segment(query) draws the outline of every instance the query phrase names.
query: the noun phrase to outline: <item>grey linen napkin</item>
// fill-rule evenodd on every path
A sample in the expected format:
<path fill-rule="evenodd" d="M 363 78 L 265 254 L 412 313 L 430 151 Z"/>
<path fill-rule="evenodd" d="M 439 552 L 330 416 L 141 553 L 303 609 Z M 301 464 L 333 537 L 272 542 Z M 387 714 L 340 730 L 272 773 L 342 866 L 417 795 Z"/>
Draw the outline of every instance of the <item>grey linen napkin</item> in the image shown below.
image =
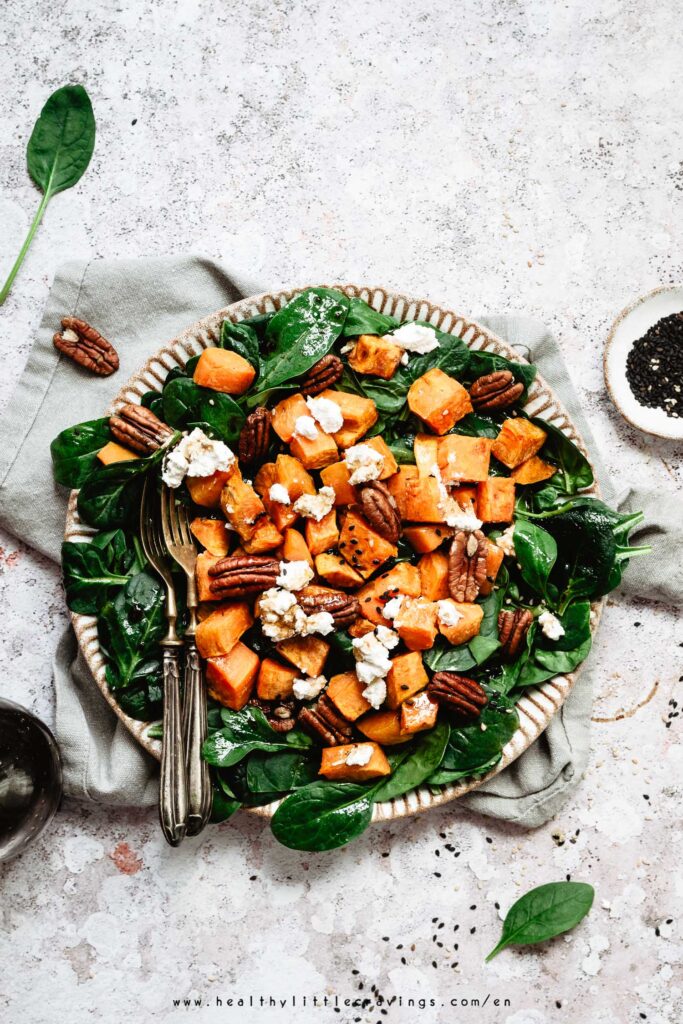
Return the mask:
<path fill-rule="evenodd" d="M 200 318 L 260 289 L 253 282 L 242 280 L 214 261 L 193 256 L 66 263 L 57 273 L 27 365 L 14 394 L 0 420 L 0 525 L 57 563 L 63 534 L 67 492 L 52 481 L 49 445 L 55 434 L 76 422 L 101 416 L 119 387 L 161 345 Z M 67 794 L 112 805 L 152 806 L 157 800 L 157 766 L 136 743 L 102 698 L 68 627 L 55 653 L 56 735 L 63 754 Z M 542 824 L 556 812 L 580 780 L 588 755 L 592 685 L 590 665 L 542 737 L 510 768 L 461 801 L 478 812 L 532 827 Z M 648 526 L 637 535 L 638 542 L 652 542 L 654 550 L 643 573 L 636 561 L 628 572 L 622 593 L 677 603 L 683 594 L 683 566 L 674 579 L 659 546 L 665 532 L 680 531 L 673 498 L 669 503 L 635 491 L 623 497 L 622 507 L 646 509 Z M 610 486 L 556 342 L 539 322 L 520 317 L 500 317 L 481 320 L 539 365 L 540 372 L 554 384 L 589 445 L 604 493 Z M 93 378 L 56 353 L 51 338 L 63 315 L 74 315 L 91 322 L 116 344 L 121 368 L 114 378 Z"/>

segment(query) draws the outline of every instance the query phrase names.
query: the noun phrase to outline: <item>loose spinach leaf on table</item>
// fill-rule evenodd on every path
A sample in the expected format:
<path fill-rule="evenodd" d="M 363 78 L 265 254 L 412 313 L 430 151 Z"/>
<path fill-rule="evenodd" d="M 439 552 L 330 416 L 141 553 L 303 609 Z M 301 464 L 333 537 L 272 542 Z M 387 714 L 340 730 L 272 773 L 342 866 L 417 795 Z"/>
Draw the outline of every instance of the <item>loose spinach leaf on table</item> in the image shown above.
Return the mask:
<path fill-rule="evenodd" d="M 352 296 L 350 300 L 349 311 L 345 321 L 342 333 L 342 337 L 355 337 L 363 334 L 378 335 L 382 336 L 399 326 L 399 321 L 392 317 L 378 312 L 361 299 Z"/>
<path fill-rule="evenodd" d="M 539 943 L 564 933 L 576 926 L 590 911 L 594 898 L 594 888 L 587 883 L 569 881 L 559 881 L 539 886 L 526 893 L 512 905 L 505 918 L 500 941 L 486 958 L 487 962 L 509 945 L 526 945 Z"/>
<path fill-rule="evenodd" d="M 433 729 L 418 736 L 409 750 L 392 753 L 390 760 L 392 764 L 392 773 L 375 785 L 372 791 L 372 798 L 374 802 L 388 801 L 402 795 L 420 785 L 436 770 L 441 762 L 450 734 L 450 725 L 445 721 L 440 721 Z"/>
<path fill-rule="evenodd" d="M 270 727 L 262 711 L 257 708 L 247 707 L 238 712 L 231 712 L 226 709 L 221 712 L 223 726 L 220 730 L 208 737 L 203 746 L 203 757 L 210 764 L 220 767 L 229 767 L 256 750 L 273 752 L 296 749 L 303 750 L 312 747 L 312 742 L 308 736 L 296 729 L 286 733 L 278 733 Z"/>
<path fill-rule="evenodd" d="M 282 750 L 278 752 L 255 751 L 247 758 L 247 783 L 251 793 L 265 793 L 274 794 L 291 791 L 312 783 L 317 779 L 320 760 L 318 750 Z"/>
<path fill-rule="evenodd" d="M 163 418 L 168 425 L 180 430 L 199 426 L 212 436 L 232 445 L 237 441 L 245 419 L 245 413 L 234 399 L 226 394 L 199 386 L 190 378 L 178 377 L 164 387 L 163 396 Z"/>
<path fill-rule="evenodd" d="M 129 579 L 143 568 L 145 560 L 134 539 L 129 539 L 121 529 L 96 535 L 90 543 L 64 542 L 61 552 L 63 577 L 68 608 L 77 613 L 95 615 L 112 594 L 112 590 L 124 585 Z"/>
<path fill-rule="evenodd" d="M 500 758 L 504 747 L 518 727 L 519 719 L 513 703 L 501 694 L 489 690 L 489 702 L 475 722 L 458 725 L 456 719 L 452 722 L 449 740 L 439 767 L 427 781 L 431 784 L 439 785 L 488 771 Z"/>
<path fill-rule="evenodd" d="M 220 338 L 220 347 L 227 350 L 236 352 L 250 363 L 256 371 L 258 377 L 261 367 L 260 348 L 259 339 L 255 330 L 250 324 L 243 322 L 233 322 L 226 319 L 222 324 Z"/>
<path fill-rule="evenodd" d="M 285 846 L 294 849 L 308 851 L 324 851 L 341 847 L 357 837 L 368 827 L 372 818 L 373 804 L 368 786 L 349 783 L 318 781 L 299 790 L 287 797 L 276 811 L 271 823 L 272 832 L 277 840 Z"/>
<path fill-rule="evenodd" d="M 157 680 L 160 670 L 158 643 L 164 634 L 166 626 L 164 612 L 164 592 L 158 580 L 144 571 L 135 575 L 123 586 L 114 599 L 107 602 L 101 609 L 98 625 L 100 643 L 108 661 L 107 677 L 113 690 L 118 690 L 133 685 L 140 685 L 150 676 Z"/>
<path fill-rule="evenodd" d="M 109 427 L 109 419 L 105 417 L 78 424 L 61 432 L 51 443 L 50 447 L 54 477 L 58 483 L 71 488 L 79 488 L 98 464 L 97 453 L 111 438 Z"/>

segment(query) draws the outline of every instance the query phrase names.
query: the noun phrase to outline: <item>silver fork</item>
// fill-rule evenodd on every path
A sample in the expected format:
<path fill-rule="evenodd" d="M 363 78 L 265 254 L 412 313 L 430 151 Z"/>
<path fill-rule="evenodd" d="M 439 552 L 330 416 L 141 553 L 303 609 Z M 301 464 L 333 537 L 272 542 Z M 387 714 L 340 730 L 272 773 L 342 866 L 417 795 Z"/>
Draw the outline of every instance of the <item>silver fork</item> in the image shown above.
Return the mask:
<path fill-rule="evenodd" d="M 163 483 L 161 502 L 163 532 L 167 550 L 176 563 L 184 570 L 187 580 L 188 623 L 184 634 L 185 648 L 185 674 L 183 722 L 188 789 L 188 835 L 198 835 L 207 824 L 211 810 L 212 796 L 208 765 L 200 755 L 207 732 L 207 705 L 204 678 L 195 640 L 198 601 L 195 574 L 197 550 L 191 531 L 186 506 L 176 500 L 171 490 Z"/>
<path fill-rule="evenodd" d="M 159 504 L 154 483 L 149 477 L 145 483 L 140 514 L 140 533 L 146 557 L 166 587 L 166 615 L 168 626 L 166 635 L 162 641 L 164 686 L 163 695 L 163 727 L 159 806 L 160 821 L 164 837 L 171 846 L 178 846 L 186 835 L 188 808 L 186 770 L 183 752 L 180 692 L 179 653 L 183 643 L 176 633 L 177 605 L 170 565 L 163 540 L 159 518 Z"/>

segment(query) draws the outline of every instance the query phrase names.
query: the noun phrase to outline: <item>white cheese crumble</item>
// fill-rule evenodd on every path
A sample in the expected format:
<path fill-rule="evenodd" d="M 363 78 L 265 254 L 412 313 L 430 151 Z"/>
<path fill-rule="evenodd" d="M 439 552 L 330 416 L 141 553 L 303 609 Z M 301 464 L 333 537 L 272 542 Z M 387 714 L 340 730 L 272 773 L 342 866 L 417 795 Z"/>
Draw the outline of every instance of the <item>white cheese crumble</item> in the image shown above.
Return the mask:
<path fill-rule="evenodd" d="M 308 562 L 303 560 L 298 560 L 294 561 L 281 561 L 279 564 L 280 573 L 276 580 L 278 586 L 292 592 L 301 590 L 313 579 L 314 573 Z"/>
<path fill-rule="evenodd" d="M 472 513 L 465 510 L 453 497 L 449 492 L 442 475 L 439 465 L 435 462 L 430 469 L 430 475 L 436 479 L 439 491 L 439 497 L 438 508 L 444 516 L 444 520 L 448 526 L 458 530 L 473 531 L 481 528 L 483 522 Z"/>
<path fill-rule="evenodd" d="M 425 354 L 439 347 L 439 341 L 433 328 L 411 322 L 403 325 L 385 339 L 398 345 L 408 352 L 418 354 Z"/>
<path fill-rule="evenodd" d="M 293 508 L 296 512 L 306 518 L 311 518 L 319 522 L 330 512 L 334 505 L 335 497 L 335 493 L 334 489 L 328 486 L 323 486 L 315 495 L 305 494 L 299 497 L 295 502 Z"/>
<path fill-rule="evenodd" d="M 311 440 L 315 440 L 319 432 L 315 421 L 312 416 L 297 416 L 294 427 L 293 436 L 302 437 Z"/>
<path fill-rule="evenodd" d="M 371 761 L 373 750 L 369 744 L 355 746 L 349 752 L 345 760 L 346 766 L 365 766 Z"/>
<path fill-rule="evenodd" d="M 400 594 L 387 602 L 383 609 L 382 615 L 386 618 L 392 620 L 398 615 L 405 596 Z"/>
<path fill-rule="evenodd" d="M 169 487 L 174 489 L 179 487 L 185 477 L 207 477 L 218 471 L 226 471 L 235 463 L 235 456 L 228 446 L 221 441 L 209 438 L 200 428 L 195 428 L 192 432 L 184 436 L 180 441 L 164 458 L 162 474 L 163 482 Z"/>
<path fill-rule="evenodd" d="M 306 397 L 306 403 L 312 416 L 325 433 L 332 434 L 342 429 L 343 423 L 343 414 L 338 404 L 331 400 L 323 397 Z"/>
<path fill-rule="evenodd" d="M 549 640 L 558 640 L 566 633 L 557 617 L 551 612 L 547 610 L 540 614 L 538 621 L 541 627 L 543 633 Z"/>
<path fill-rule="evenodd" d="M 396 645 L 398 638 L 392 630 L 380 626 L 374 631 L 352 641 L 356 663 L 356 673 L 360 682 L 364 684 L 363 696 L 375 709 L 379 709 L 386 698 L 386 677 L 391 668 L 391 661 L 388 656 L 388 650 Z"/>
<path fill-rule="evenodd" d="M 291 505 L 291 500 L 289 494 L 285 486 L 279 483 L 274 483 L 269 490 L 269 497 L 271 501 L 285 505 Z"/>
<path fill-rule="evenodd" d="M 320 694 L 327 684 L 327 679 L 323 674 L 315 677 L 297 678 L 293 680 L 293 692 L 295 697 L 300 700 L 310 700 L 314 699 Z"/>
<path fill-rule="evenodd" d="M 401 366 L 402 365 L 407 365 L 409 361 L 409 356 L 408 352 L 404 351 L 400 359 Z"/>
<path fill-rule="evenodd" d="M 384 456 L 368 444 L 358 444 L 347 449 L 345 453 L 345 462 L 350 474 L 349 482 L 352 486 L 369 481 L 379 479 L 384 467 Z"/>
<path fill-rule="evenodd" d="M 448 627 L 455 626 L 463 616 L 461 612 L 456 607 L 452 600 L 447 599 L 437 601 L 437 617 L 440 624 Z"/>
<path fill-rule="evenodd" d="M 298 604 L 295 595 L 287 590 L 276 588 L 270 588 L 261 595 L 259 602 L 259 614 L 263 633 L 268 637 L 278 641 L 292 638 L 297 635 L 303 635 L 307 621 L 307 616 L 303 610 Z"/>
<path fill-rule="evenodd" d="M 502 550 L 505 556 L 511 557 L 515 557 L 516 553 L 514 543 L 514 536 L 515 524 L 513 523 L 493 542 Z"/>
<path fill-rule="evenodd" d="M 333 617 L 329 612 L 317 612 L 307 616 L 303 635 L 306 636 L 316 633 L 325 636 L 335 631 L 335 625 Z"/>
<path fill-rule="evenodd" d="M 381 678 L 367 685 L 362 692 L 362 695 L 375 710 L 379 710 L 386 699 L 387 691 L 387 687 L 385 679 Z"/>
<path fill-rule="evenodd" d="M 394 631 L 383 625 L 377 626 L 375 631 L 378 639 L 388 650 L 392 650 L 398 645 L 400 638 Z"/>

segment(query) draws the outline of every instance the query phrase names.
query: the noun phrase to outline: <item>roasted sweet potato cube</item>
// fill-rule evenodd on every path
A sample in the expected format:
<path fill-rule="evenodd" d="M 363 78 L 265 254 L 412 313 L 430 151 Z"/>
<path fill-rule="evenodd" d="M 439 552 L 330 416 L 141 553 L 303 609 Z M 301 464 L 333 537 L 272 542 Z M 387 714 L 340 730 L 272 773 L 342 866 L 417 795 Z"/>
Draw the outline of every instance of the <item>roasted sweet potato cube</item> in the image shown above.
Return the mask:
<path fill-rule="evenodd" d="M 384 746 L 390 746 L 408 742 L 412 735 L 401 732 L 400 715 L 399 710 L 384 710 L 369 714 L 357 721 L 356 726 L 361 733 L 368 738 Z"/>
<path fill-rule="evenodd" d="M 206 677 L 208 694 L 225 706 L 236 711 L 241 710 L 247 703 L 251 696 L 258 673 L 260 661 L 258 655 L 243 643 L 238 642 L 228 654 L 208 659 L 206 665 Z"/>
<path fill-rule="evenodd" d="M 315 635 L 305 637 L 295 637 L 282 641 L 276 645 L 277 651 L 288 661 L 299 669 L 304 674 L 313 677 L 320 675 L 324 667 L 330 648 L 330 644 Z"/>
<path fill-rule="evenodd" d="M 379 479 L 386 480 L 397 472 L 398 465 L 390 449 L 382 437 L 376 434 L 373 438 L 365 439 L 361 442 L 381 454 L 384 460 Z"/>
<path fill-rule="evenodd" d="M 546 432 L 523 417 L 505 419 L 497 438 L 493 441 L 492 451 L 493 455 L 508 468 L 513 469 L 529 459 L 538 452 L 543 445 L 547 436 Z"/>
<path fill-rule="evenodd" d="M 403 535 L 418 554 L 425 554 L 436 550 L 449 538 L 453 535 L 453 529 L 444 524 L 436 525 L 411 525 L 403 527 Z"/>
<path fill-rule="evenodd" d="M 496 578 L 504 557 L 504 552 L 498 545 L 487 539 L 486 562 L 486 578 L 479 589 L 482 596 L 487 596 L 491 593 Z"/>
<path fill-rule="evenodd" d="M 335 507 L 353 504 L 358 501 L 358 490 L 349 483 L 350 472 L 344 461 L 340 461 L 323 468 L 320 473 L 322 484 L 331 487 L 335 493 Z"/>
<path fill-rule="evenodd" d="M 283 541 L 282 535 L 277 529 L 275 525 L 267 515 L 264 515 L 257 520 L 253 532 L 249 539 L 242 539 L 242 545 L 246 554 L 260 554 L 274 550 L 280 547 Z"/>
<path fill-rule="evenodd" d="M 298 530 L 291 528 L 284 530 L 284 539 L 282 555 L 283 559 L 289 561 L 307 561 L 312 568 L 314 563 L 312 556 L 304 538 Z"/>
<path fill-rule="evenodd" d="M 337 522 L 336 512 L 334 508 L 319 521 L 309 517 L 305 522 L 305 536 L 307 545 L 311 554 L 314 558 L 320 554 L 336 547 L 340 537 Z"/>
<path fill-rule="evenodd" d="M 487 479 L 489 468 L 491 447 L 493 443 L 491 439 L 451 434 L 438 440 L 438 463 L 444 483 L 455 484 L 462 482 L 479 482 Z"/>
<path fill-rule="evenodd" d="M 355 587 L 363 583 L 363 577 L 336 553 L 321 553 L 315 559 L 315 567 L 317 574 L 328 582 L 331 586 L 345 588 Z"/>
<path fill-rule="evenodd" d="M 375 627 L 373 623 L 363 617 L 359 617 L 348 629 L 347 631 L 352 638 L 359 638 L 373 631 Z"/>
<path fill-rule="evenodd" d="M 402 702 L 400 709 L 400 721 L 402 732 L 410 734 L 432 728 L 436 724 L 438 713 L 438 702 L 431 697 L 425 690 L 420 693 Z"/>
<path fill-rule="evenodd" d="M 439 630 L 453 646 L 457 646 L 470 640 L 479 633 L 483 616 L 483 609 L 481 605 L 473 603 L 456 602 L 448 598 L 448 603 L 459 617 L 455 625 L 446 625 L 442 622 L 440 617 L 438 621 Z"/>
<path fill-rule="evenodd" d="M 432 435 L 422 434 L 418 434 L 415 438 L 413 448 L 417 470 L 420 477 L 427 478 L 431 476 L 434 465 L 438 464 L 438 438 Z"/>
<path fill-rule="evenodd" d="M 409 650 L 414 651 L 426 650 L 433 646 L 437 633 L 436 617 L 437 613 L 437 605 L 424 597 L 418 598 L 405 598 L 398 613 L 394 620 L 394 627 Z"/>
<path fill-rule="evenodd" d="M 341 410 L 344 420 L 341 430 L 334 433 L 333 436 L 339 448 L 344 449 L 353 445 L 375 424 L 378 418 L 378 413 L 374 402 L 370 399 L 350 393 L 327 389 L 320 396 L 335 401 Z"/>
<path fill-rule="evenodd" d="M 520 485 L 529 485 L 541 482 L 547 480 L 555 474 L 556 468 L 546 462 L 538 456 L 534 455 L 513 469 L 510 476 Z"/>
<path fill-rule="evenodd" d="M 476 485 L 466 485 L 451 488 L 451 495 L 464 511 L 476 515 L 477 491 Z"/>
<path fill-rule="evenodd" d="M 221 605 L 197 626 L 196 635 L 196 644 L 200 655 L 204 658 L 215 657 L 229 653 L 246 630 L 250 628 L 254 621 L 249 604 L 245 602 L 231 602 Z"/>
<path fill-rule="evenodd" d="M 402 520 L 438 523 L 444 520 L 443 502 L 438 482 L 434 477 L 420 477 L 416 466 L 402 465 L 398 470 L 387 482 L 387 486 L 395 500 Z"/>
<path fill-rule="evenodd" d="M 357 593 L 363 617 L 377 625 L 387 625 L 387 620 L 383 614 L 383 609 L 388 601 L 400 594 L 412 597 L 418 597 L 422 591 L 418 567 L 406 562 L 402 562 L 397 565 L 366 585 Z"/>
<path fill-rule="evenodd" d="M 354 782 L 361 782 L 389 775 L 391 771 L 391 767 L 381 747 L 374 742 L 366 743 L 358 743 L 324 748 L 322 752 L 322 760 L 319 774 L 329 779 Z M 366 764 L 347 764 L 347 760 L 353 755 L 358 755 L 363 759 L 370 754 Z"/>
<path fill-rule="evenodd" d="M 287 504 L 273 500 L 270 496 L 270 488 L 278 482 L 276 463 L 266 463 L 261 466 L 254 479 L 254 489 L 261 497 L 264 507 L 278 530 L 282 532 L 296 521 L 299 514 L 293 510 L 291 503 Z"/>
<path fill-rule="evenodd" d="M 255 525 L 258 519 L 265 514 L 264 504 L 251 485 L 243 480 L 240 473 L 236 470 L 227 480 L 221 494 L 220 502 L 223 513 L 230 526 L 237 532 L 242 542 L 251 538 L 255 530 Z"/>
<path fill-rule="evenodd" d="M 198 600 L 201 602 L 218 601 L 222 599 L 219 596 L 211 592 L 210 588 L 211 578 L 209 574 L 209 568 L 218 562 L 222 556 L 212 555 L 210 552 L 206 551 L 198 554 L 195 567 L 195 573 L 198 595 Z"/>
<path fill-rule="evenodd" d="M 334 439 L 331 435 L 319 430 L 317 436 L 312 439 L 297 435 L 292 436 L 290 443 L 291 455 L 298 459 L 305 469 L 321 469 L 337 461 L 339 457 L 338 449 Z"/>
<path fill-rule="evenodd" d="M 449 597 L 448 576 L 448 557 L 443 551 L 435 551 L 423 555 L 419 562 L 418 567 L 420 573 L 422 596 L 429 601 L 437 601 Z"/>
<path fill-rule="evenodd" d="M 473 411 L 468 391 L 460 383 L 437 368 L 433 368 L 416 380 L 409 389 L 407 399 L 410 410 L 424 421 L 436 434 L 443 435 L 468 413 Z"/>
<path fill-rule="evenodd" d="M 348 356 L 349 365 L 358 373 L 376 376 L 387 380 L 393 377 L 400 363 L 403 351 L 399 346 L 382 337 L 371 335 L 360 335 L 355 346 Z"/>
<path fill-rule="evenodd" d="M 260 666 L 256 686 L 257 696 L 262 700 L 275 700 L 291 698 L 293 694 L 293 682 L 299 675 L 298 669 L 293 669 L 270 658 L 264 658 Z"/>
<path fill-rule="evenodd" d="M 299 417 L 310 416 L 310 412 L 303 396 L 298 393 L 286 398 L 279 402 L 271 411 L 271 422 L 273 430 L 282 441 L 289 444 L 293 436 L 296 421 Z"/>
<path fill-rule="evenodd" d="M 276 473 L 275 482 L 281 484 L 287 491 L 292 503 L 305 494 L 316 494 L 315 484 L 311 476 L 298 459 L 291 455 L 279 454 L 275 463 Z"/>
<path fill-rule="evenodd" d="M 228 555 L 229 542 L 226 523 L 222 520 L 207 518 L 195 518 L 190 525 L 191 532 L 203 547 L 211 554 L 222 557 Z"/>
<path fill-rule="evenodd" d="M 339 538 L 339 551 L 350 565 L 365 579 L 373 573 L 386 561 L 391 557 L 396 557 L 398 550 L 396 546 L 390 543 L 372 528 L 363 516 L 351 509 L 347 514 Z"/>
<path fill-rule="evenodd" d="M 233 395 L 240 395 L 247 391 L 255 379 L 256 372 L 253 366 L 243 357 L 234 351 L 218 348 L 209 348 L 202 352 L 194 370 L 193 379 L 196 384 L 216 391 Z"/>
<path fill-rule="evenodd" d="M 222 491 L 226 483 L 235 470 L 218 471 L 206 477 L 186 477 L 185 481 L 192 500 L 198 506 L 214 509 L 219 508 Z"/>
<path fill-rule="evenodd" d="M 421 690 L 427 685 L 428 677 L 423 665 L 422 656 L 419 652 L 412 652 L 407 654 L 399 655 L 391 659 L 392 667 L 387 676 L 387 703 L 390 708 L 395 709 L 405 700 Z"/>
<path fill-rule="evenodd" d="M 508 523 L 512 521 L 515 504 L 515 482 L 512 478 L 502 477 L 491 477 L 477 486 L 477 515 L 483 522 L 502 523 Z"/>
<path fill-rule="evenodd" d="M 362 694 L 364 687 L 353 670 L 335 675 L 331 678 L 325 693 L 343 716 L 350 721 L 354 721 L 371 709 L 371 705 Z"/>
<path fill-rule="evenodd" d="M 140 459 L 140 455 L 121 445 L 113 441 L 108 443 L 97 452 L 97 459 L 104 465 L 108 465 L 120 462 Z"/>
<path fill-rule="evenodd" d="M 408 465 L 401 465 L 398 469 L 397 473 L 390 478 L 387 482 L 387 486 L 390 492 L 395 499 L 400 516 L 402 520 L 407 519 L 407 504 L 408 484 L 412 481 L 417 481 L 418 477 L 418 471 L 416 466 Z"/>

